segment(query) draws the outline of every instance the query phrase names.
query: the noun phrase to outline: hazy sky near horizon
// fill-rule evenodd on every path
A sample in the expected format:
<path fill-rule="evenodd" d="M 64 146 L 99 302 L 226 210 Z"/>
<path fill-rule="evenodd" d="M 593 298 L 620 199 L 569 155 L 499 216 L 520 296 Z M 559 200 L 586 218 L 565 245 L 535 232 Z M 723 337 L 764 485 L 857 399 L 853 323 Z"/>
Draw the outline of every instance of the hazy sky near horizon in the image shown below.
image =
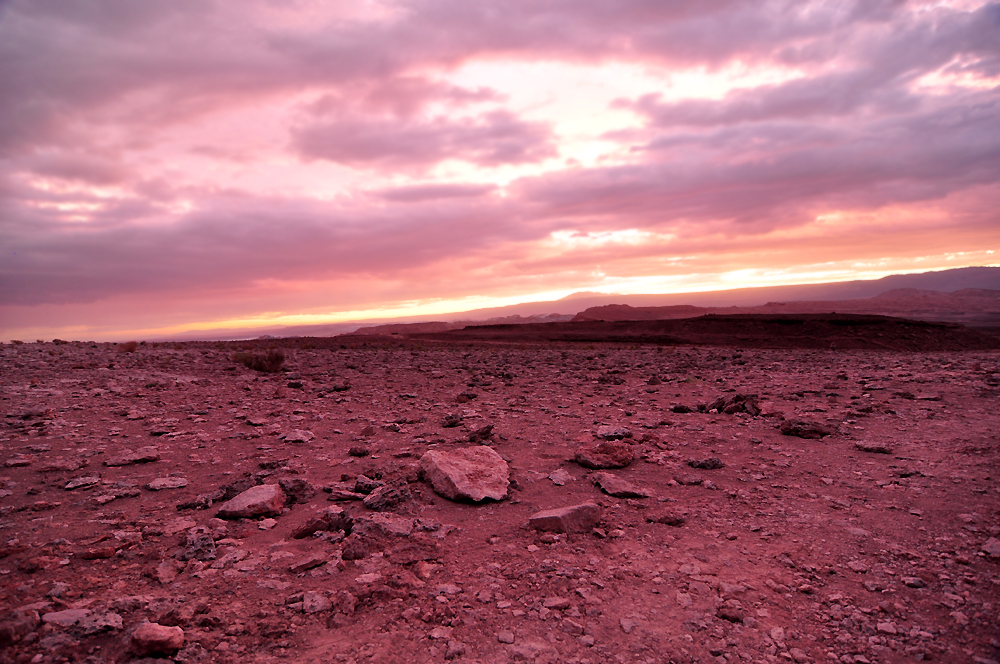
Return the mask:
<path fill-rule="evenodd" d="M 191 329 L 250 327 L 451 311 L 562 296 L 573 291 L 664 292 L 850 279 L 971 265 L 996 265 L 1000 237 L 1000 4 L 973 1 L 631 0 L 426 0 L 327 2 L 308 0 L 0 0 L 0 338 L 119 339 Z"/>

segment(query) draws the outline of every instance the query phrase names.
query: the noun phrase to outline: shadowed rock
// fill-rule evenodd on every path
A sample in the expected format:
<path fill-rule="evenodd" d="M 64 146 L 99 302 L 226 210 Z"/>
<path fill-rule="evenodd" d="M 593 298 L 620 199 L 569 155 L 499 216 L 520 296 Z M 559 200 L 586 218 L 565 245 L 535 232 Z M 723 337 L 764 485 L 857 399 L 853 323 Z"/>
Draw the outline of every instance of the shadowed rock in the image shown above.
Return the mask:
<path fill-rule="evenodd" d="M 170 654 L 180 649 L 184 644 L 184 631 L 179 627 L 169 627 L 154 623 L 145 622 L 139 625 L 132 634 L 131 641 L 132 650 L 136 655 L 161 654 Z"/>
<path fill-rule="evenodd" d="M 528 526 L 536 530 L 561 533 L 587 532 L 597 525 L 601 517 L 601 510 L 598 505 L 589 502 L 582 504 L 537 512 L 530 517 Z"/>
<path fill-rule="evenodd" d="M 866 441 L 859 441 L 855 443 L 855 447 L 859 450 L 864 452 L 884 454 L 890 454 L 894 451 L 891 446 L 884 443 L 878 443 Z"/>
<path fill-rule="evenodd" d="M 830 426 L 807 420 L 799 419 L 787 420 L 781 424 L 780 429 L 781 433 L 785 435 L 794 436 L 807 439 L 818 439 L 836 433 L 836 429 Z"/>
<path fill-rule="evenodd" d="M 250 488 L 223 504 L 218 511 L 217 516 L 224 519 L 267 517 L 279 515 L 285 504 L 286 499 L 285 494 L 277 484 L 262 484 Z"/>

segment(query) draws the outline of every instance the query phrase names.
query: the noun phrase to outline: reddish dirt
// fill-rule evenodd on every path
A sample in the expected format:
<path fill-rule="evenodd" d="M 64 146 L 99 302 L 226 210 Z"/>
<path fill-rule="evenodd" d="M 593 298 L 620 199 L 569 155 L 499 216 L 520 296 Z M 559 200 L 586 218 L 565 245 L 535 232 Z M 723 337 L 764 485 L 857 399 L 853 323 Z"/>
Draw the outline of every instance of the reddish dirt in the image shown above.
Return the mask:
<path fill-rule="evenodd" d="M 130 634 L 145 620 L 180 626 L 187 645 L 171 659 L 180 662 L 473 662 L 971 662 L 986 664 L 1000 658 L 1000 518 L 998 413 L 1000 353 L 845 350 L 811 350 L 575 343 L 479 343 L 449 336 L 449 341 L 348 338 L 142 345 L 133 354 L 90 343 L 4 345 L 0 351 L 4 418 L 0 447 L 0 641 L 0 662 L 139 662 L 129 651 Z M 426 450 L 458 448 L 489 423 L 495 425 L 488 443 L 510 463 L 513 485 L 505 501 L 474 505 L 447 501 L 418 479 L 417 462 Z M 295 540 L 293 532 L 332 505 L 362 521 L 374 514 L 358 501 L 332 502 L 361 475 L 399 483 L 412 497 L 392 511 L 415 526 L 411 536 L 367 541 L 359 559 L 342 560 L 352 538 L 333 531 Z M 177 506 L 241 480 L 270 483 L 301 479 L 319 490 L 272 519 L 217 521 L 212 508 L 178 510 Z M 532 513 L 591 501 L 603 508 L 597 530 L 577 534 L 539 533 L 525 527 Z M 633 445 L 635 461 L 624 469 L 591 472 L 570 460 L 603 429 Z M 282 374 L 259 374 L 229 360 L 235 350 L 279 346 L 288 356 Z M 73 608 L 122 619 L 91 635 L 34 618 Z M 698 412 L 698 406 L 738 394 L 756 394 L 761 414 Z M 649 498 L 612 498 L 591 479 L 603 471 L 650 493 Z M 817 441 L 780 434 L 785 418 L 811 420 L 836 432 Z M 190 559 L 189 530 L 198 525 L 215 545 L 215 559 Z M 154 445 L 157 461 L 110 467 L 103 462 Z M 143 487 L 156 478 L 184 478 L 186 487 L 151 491 Z M 302 593 L 332 604 L 306 614 Z M 98 476 L 91 485 L 67 491 L 68 482 Z M 323 565 L 290 572 L 312 555 Z M 78 470 L 45 470 L 57 460 Z M 447 415 L 463 416 L 446 428 Z"/>

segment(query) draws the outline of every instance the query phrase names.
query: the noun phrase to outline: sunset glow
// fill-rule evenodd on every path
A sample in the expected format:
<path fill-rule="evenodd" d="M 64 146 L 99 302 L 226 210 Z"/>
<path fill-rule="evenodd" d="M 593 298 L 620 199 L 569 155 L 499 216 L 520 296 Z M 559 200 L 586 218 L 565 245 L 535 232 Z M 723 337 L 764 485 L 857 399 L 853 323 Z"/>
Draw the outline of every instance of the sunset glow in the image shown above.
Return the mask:
<path fill-rule="evenodd" d="M 537 3 L 437 0 L 331 3 L 12 0 L 0 11 L 0 339 L 70 338 L 104 340 L 445 313 L 562 297 L 577 291 L 631 293 L 676 292 L 856 279 L 973 265 L 1000 265 L 1000 4 L 976 2 L 653 2 L 642 0 Z"/>

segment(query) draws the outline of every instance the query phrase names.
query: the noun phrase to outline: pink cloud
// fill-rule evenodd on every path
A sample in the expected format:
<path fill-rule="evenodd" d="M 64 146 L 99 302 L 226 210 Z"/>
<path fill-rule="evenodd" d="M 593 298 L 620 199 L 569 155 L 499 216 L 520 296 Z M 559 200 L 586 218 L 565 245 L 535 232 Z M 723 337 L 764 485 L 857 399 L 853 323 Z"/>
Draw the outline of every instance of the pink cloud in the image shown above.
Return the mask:
<path fill-rule="evenodd" d="M 384 3 L 384 13 L 306 3 L 95 0 L 16 0 L 0 4 L 0 276 L 0 304 L 24 314 L 33 307 L 157 298 L 179 302 L 239 292 L 241 311 L 252 312 L 263 284 L 298 284 L 301 307 L 377 305 L 384 298 L 408 299 L 572 287 L 601 264 L 621 275 L 654 273 L 665 255 L 698 252 L 710 266 L 762 260 L 762 248 L 787 243 L 781 258 L 836 252 L 847 257 L 858 227 L 819 227 L 816 218 L 831 211 L 869 221 L 873 230 L 853 250 L 858 256 L 905 247 L 915 255 L 963 243 L 980 248 L 996 237 L 1000 154 L 1000 44 L 1000 3 L 969 11 L 890 0 L 845 3 L 623 0 L 528 2 L 429 0 Z M 614 115 L 617 129 L 589 138 L 587 121 L 561 123 L 543 114 L 565 91 L 559 79 L 526 104 L 489 76 L 470 84 L 452 81 L 465 64 L 522 66 L 623 67 L 652 72 L 612 106 L 588 108 L 583 120 Z M 719 97 L 681 98 L 669 85 L 673 70 L 689 68 L 710 75 L 742 68 L 764 72 L 779 66 L 786 76 L 774 84 L 741 83 Z M 562 247 L 552 242 L 553 232 L 602 233 L 635 230 L 657 240 Z M 890 237 L 906 226 L 890 219 L 916 219 L 928 207 L 937 215 L 904 240 Z M 309 285 L 365 283 L 364 298 Z M 272 289 L 260 302 L 280 301 Z"/>
<path fill-rule="evenodd" d="M 293 146 L 304 158 L 328 160 L 344 164 L 384 168 L 404 168 L 429 166 L 446 159 L 456 159 L 484 166 L 538 161 L 556 154 L 547 127 L 539 123 L 524 122 L 506 111 L 494 111 L 474 119 L 450 119 L 438 117 L 427 120 L 402 121 L 395 118 L 372 119 L 357 117 L 337 118 L 318 122 L 299 129 L 294 133 Z"/>

